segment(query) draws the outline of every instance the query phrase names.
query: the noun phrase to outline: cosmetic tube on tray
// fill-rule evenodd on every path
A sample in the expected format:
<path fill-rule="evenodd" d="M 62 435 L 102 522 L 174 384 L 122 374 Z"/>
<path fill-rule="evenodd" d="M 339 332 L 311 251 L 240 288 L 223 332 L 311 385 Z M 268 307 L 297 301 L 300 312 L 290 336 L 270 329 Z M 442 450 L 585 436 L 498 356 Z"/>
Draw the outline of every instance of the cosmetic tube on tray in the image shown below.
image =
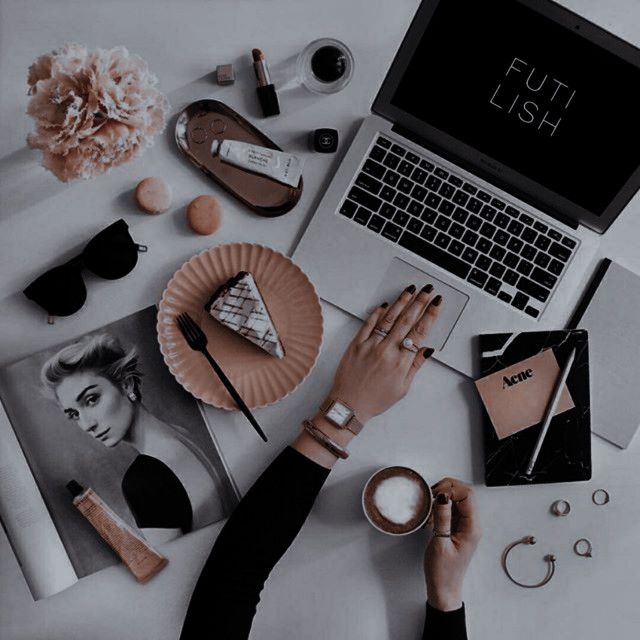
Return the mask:
<path fill-rule="evenodd" d="M 294 187 L 298 187 L 302 173 L 303 165 L 303 160 L 293 155 L 281 151 L 236 140 L 214 140 L 211 147 L 211 155 L 220 157 L 221 161 L 255 173 L 261 174 L 287 185 Z"/>

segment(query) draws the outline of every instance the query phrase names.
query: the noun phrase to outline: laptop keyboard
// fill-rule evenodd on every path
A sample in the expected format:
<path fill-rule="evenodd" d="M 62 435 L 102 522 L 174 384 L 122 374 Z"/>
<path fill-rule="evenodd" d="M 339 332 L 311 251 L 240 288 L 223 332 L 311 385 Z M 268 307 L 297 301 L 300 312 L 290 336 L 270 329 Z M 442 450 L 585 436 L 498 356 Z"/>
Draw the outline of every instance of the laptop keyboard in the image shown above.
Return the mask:
<path fill-rule="evenodd" d="M 357 172 L 338 213 L 427 260 L 505 303 L 535 318 L 541 314 L 580 241 L 535 217 L 512 206 L 483 189 L 382 136 L 378 136 Z"/>

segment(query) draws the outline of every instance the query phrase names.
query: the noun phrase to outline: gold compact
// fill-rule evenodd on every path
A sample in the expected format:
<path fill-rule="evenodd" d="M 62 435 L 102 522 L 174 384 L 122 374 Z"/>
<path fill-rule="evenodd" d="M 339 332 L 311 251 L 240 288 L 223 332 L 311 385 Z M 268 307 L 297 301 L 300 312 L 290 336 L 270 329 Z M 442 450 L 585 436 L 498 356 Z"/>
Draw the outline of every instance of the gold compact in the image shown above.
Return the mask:
<path fill-rule="evenodd" d="M 179 149 L 191 162 L 223 188 L 259 215 L 267 217 L 277 217 L 289 212 L 298 202 L 302 193 L 303 183 L 301 178 L 298 187 L 291 187 L 265 176 L 257 174 L 221 161 L 220 157 L 212 155 L 211 150 L 213 141 L 237 140 L 272 149 L 281 150 L 276 144 L 244 118 L 222 102 L 214 100 L 201 100 L 188 105 L 178 116 L 175 128 L 175 138 Z"/>

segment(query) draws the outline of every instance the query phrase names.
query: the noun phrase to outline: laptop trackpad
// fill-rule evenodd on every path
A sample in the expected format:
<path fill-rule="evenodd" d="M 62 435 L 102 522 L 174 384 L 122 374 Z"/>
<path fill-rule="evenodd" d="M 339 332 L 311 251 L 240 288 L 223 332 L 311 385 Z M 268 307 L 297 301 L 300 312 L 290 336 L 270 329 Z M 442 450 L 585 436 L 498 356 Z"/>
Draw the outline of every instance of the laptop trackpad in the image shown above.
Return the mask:
<path fill-rule="evenodd" d="M 418 289 L 430 282 L 434 287 L 434 293 L 442 295 L 444 299 L 443 305 L 437 322 L 431 331 L 426 344 L 438 350 L 443 349 L 469 298 L 468 296 L 428 273 L 413 266 L 399 258 L 394 258 L 383 277 L 381 283 L 374 293 L 371 303 L 371 308 L 386 300 L 391 304 L 405 287 L 414 283 Z"/>

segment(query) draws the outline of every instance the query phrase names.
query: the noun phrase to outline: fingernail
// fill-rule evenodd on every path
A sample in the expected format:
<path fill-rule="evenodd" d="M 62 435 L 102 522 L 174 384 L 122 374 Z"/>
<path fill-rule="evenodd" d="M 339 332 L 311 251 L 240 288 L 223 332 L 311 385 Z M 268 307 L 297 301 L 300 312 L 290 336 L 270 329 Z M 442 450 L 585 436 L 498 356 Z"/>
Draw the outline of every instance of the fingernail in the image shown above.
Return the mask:
<path fill-rule="evenodd" d="M 437 496 L 437 503 L 441 505 L 445 505 L 449 503 L 449 497 L 445 494 L 440 492 Z"/>
<path fill-rule="evenodd" d="M 434 299 L 432 303 L 436 307 L 440 305 L 443 299 L 441 295 L 437 295 Z"/>
<path fill-rule="evenodd" d="M 389 305 L 389 303 L 387 302 L 383 302 L 380 306 L 383 308 L 387 308 Z"/>
<path fill-rule="evenodd" d="M 424 350 L 423 355 L 425 359 L 426 359 L 430 358 L 433 354 L 434 352 L 434 348 L 428 348 Z"/>
<path fill-rule="evenodd" d="M 433 286 L 430 284 L 426 284 L 421 290 L 421 292 L 426 293 L 431 293 L 433 290 Z"/>
<path fill-rule="evenodd" d="M 412 294 L 415 292 L 416 288 L 416 286 L 412 284 L 413 285 L 409 285 L 405 290 L 407 292 Z"/>

